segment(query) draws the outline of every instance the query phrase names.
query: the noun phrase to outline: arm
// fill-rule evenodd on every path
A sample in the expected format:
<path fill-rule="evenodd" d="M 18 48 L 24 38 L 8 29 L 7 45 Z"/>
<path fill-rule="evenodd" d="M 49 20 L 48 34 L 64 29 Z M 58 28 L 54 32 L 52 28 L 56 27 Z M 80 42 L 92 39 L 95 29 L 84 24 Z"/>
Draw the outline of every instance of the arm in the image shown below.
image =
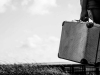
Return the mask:
<path fill-rule="evenodd" d="M 81 11 L 80 20 L 84 21 L 88 21 L 88 14 L 87 10 L 88 0 L 80 0 L 81 7 Z"/>
<path fill-rule="evenodd" d="M 81 7 L 82 11 L 85 10 L 87 10 L 88 0 L 80 0 Z"/>

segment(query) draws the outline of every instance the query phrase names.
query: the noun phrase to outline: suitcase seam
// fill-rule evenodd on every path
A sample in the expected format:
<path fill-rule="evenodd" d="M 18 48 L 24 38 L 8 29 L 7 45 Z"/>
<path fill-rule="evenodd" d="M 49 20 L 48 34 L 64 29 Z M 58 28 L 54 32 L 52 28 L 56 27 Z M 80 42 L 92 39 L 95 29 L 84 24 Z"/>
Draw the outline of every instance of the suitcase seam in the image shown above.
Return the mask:
<path fill-rule="evenodd" d="M 100 32 L 99 30 L 99 35 L 97 47 L 96 56 L 95 63 L 96 65 L 98 55 L 99 47 L 100 36 Z"/>

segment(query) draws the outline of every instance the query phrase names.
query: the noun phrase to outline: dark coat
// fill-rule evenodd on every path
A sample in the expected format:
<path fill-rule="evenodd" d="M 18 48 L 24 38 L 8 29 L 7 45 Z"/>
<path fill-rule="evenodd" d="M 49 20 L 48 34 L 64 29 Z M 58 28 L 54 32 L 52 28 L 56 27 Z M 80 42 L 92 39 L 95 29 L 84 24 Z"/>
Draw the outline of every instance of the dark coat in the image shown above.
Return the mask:
<path fill-rule="evenodd" d="M 87 9 L 89 9 L 100 8 L 100 0 L 86 0 L 88 1 L 87 5 Z M 83 1 L 84 0 L 80 0 L 80 3 L 82 7 Z"/>
<path fill-rule="evenodd" d="M 88 5 L 87 5 L 87 16 L 86 17 L 90 18 L 91 20 L 93 20 L 92 14 L 92 15 L 90 10 L 88 10 L 89 7 L 88 7 Z M 80 0 L 80 3 L 82 8 L 83 0 Z M 81 13 L 82 13 L 82 12 Z M 81 14 L 82 15 L 82 14 Z"/>
<path fill-rule="evenodd" d="M 88 0 L 88 9 L 100 8 L 100 0 Z"/>

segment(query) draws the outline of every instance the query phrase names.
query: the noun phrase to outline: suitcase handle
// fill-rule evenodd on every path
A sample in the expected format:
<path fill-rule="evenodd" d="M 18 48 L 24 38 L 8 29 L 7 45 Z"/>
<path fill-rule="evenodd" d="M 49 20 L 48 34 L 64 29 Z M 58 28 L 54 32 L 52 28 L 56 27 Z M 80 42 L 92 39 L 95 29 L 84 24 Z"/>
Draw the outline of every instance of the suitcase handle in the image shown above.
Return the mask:
<path fill-rule="evenodd" d="M 92 22 L 86 21 L 88 22 L 84 22 L 80 20 L 71 20 L 74 22 L 86 23 L 86 25 L 88 28 L 92 28 L 93 26 L 96 27 L 100 27 L 100 24 L 99 24 Z"/>
<path fill-rule="evenodd" d="M 98 24 L 91 22 L 87 22 L 86 25 L 88 28 L 96 27 L 100 27 L 100 24 Z"/>
<path fill-rule="evenodd" d="M 98 27 L 100 27 L 100 24 L 94 23 L 95 22 L 91 22 L 87 21 L 89 22 L 84 22 L 80 20 L 72 20 L 72 22 L 85 23 L 86 23 L 87 28 Z M 62 25 L 63 26 L 66 21 L 64 21 Z"/>

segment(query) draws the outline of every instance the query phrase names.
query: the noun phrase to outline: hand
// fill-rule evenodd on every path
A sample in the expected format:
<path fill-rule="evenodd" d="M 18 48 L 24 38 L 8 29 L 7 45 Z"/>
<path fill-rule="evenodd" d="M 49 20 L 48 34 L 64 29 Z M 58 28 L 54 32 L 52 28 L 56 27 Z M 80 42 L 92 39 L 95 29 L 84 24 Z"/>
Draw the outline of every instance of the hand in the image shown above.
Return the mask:
<path fill-rule="evenodd" d="M 84 22 L 87 22 L 88 20 L 88 12 L 84 10 L 84 11 L 81 12 L 80 20 Z"/>

